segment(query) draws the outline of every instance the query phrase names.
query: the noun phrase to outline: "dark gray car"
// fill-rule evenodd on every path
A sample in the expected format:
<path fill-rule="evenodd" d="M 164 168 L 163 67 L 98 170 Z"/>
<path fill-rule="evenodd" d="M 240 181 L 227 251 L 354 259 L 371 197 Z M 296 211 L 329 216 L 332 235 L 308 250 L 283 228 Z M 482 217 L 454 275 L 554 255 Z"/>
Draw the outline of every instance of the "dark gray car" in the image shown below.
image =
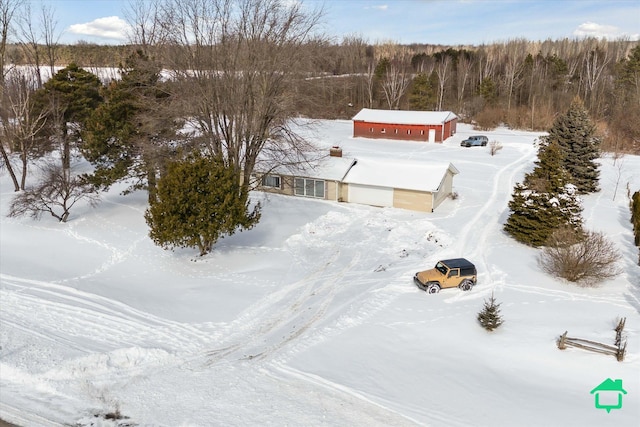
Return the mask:
<path fill-rule="evenodd" d="M 467 139 L 463 140 L 460 145 L 465 147 L 478 146 L 486 146 L 488 142 L 488 138 L 486 136 L 482 135 L 474 135 L 476 136 L 472 136 Z"/>

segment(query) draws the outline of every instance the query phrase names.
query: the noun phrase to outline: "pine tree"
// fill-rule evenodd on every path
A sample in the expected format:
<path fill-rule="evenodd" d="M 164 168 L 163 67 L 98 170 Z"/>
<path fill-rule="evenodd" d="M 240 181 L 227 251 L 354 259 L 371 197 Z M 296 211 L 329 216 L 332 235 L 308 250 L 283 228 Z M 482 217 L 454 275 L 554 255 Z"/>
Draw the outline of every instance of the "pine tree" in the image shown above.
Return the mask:
<path fill-rule="evenodd" d="M 77 139 L 75 133 L 78 128 L 77 124 L 82 124 L 95 108 L 103 102 L 100 92 L 102 84 L 97 76 L 71 63 L 51 77 L 34 95 L 35 110 L 47 112 L 47 126 L 44 131 L 48 133 L 60 144 L 63 168 L 68 178 L 70 174 L 71 162 L 71 144 Z"/>
<path fill-rule="evenodd" d="M 576 188 L 568 182 L 569 176 L 563 167 L 563 157 L 558 144 L 553 142 L 549 143 L 543 140 L 539 148 L 538 158 L 534 170 L 525 176 L 524 182 L 516 185 L 509 206 L 511 212 L 504 227 L 505 231 L 522 243 L 536 247 L 543 245 L 555 230 L 561 227 L 567 226 L 575 230 L 580 230 L 582 226 L 581 214 L 582 210 L 581 202 L 576 193 Z"/>
<path fill-rule="evenodd" d="M 153 196 L 156 171 L 159 169 L 161 161 L 166 156 L 168 149 L 166 141 L 175 140 L 178 123 L 170 117 L 173 113 L 167 108 L 168 100 L 166 84 L 160 81 L 160 66 L 139 51 L 126 58 L 125 65 L 120 68 L 121 79 L 112 82 L 104 92 L 106 102 L 96 108 L 86 122 L 83 131 L 82 153 L 94 166 L 93 173 L 85 177 L 97 187 L 107 190 L 113 183 L 126 179 L 133 178 L 131 187 L 127 191 L 148 188 L 151 200 Z"/>
<path fill-rule="evenodd" d="M 413 80 L 409 96 L 409 106 L 411 110 L 433 110 L 437 100 L 435 87 L 427 74 L 423 73 L 419 73 Z"/>
<path fill-rule="evenodd" d="M 635 244 L 640 247 L 640 191 L 636 191 L 633 195 L 631 201 L 631 221 L 632 221 L 635 238 L 634 239 Z"/>
<path fill-rule="evenodd" d="M 598 185 L 599 177 L 599 167 L 595 160 L 599 158 L 601 140 L 595 134 L 596 129 L 589 117 L 581 101 L 576 99 L 571 105 L 567 113 L 558 117 L 549 131 L 549 135 L 542 138 L 549 142 L 557 142 L 564 153 L 563 160 L 563 165 L 571 177 L 571 181 L 577 188 L 580 195 L 599 191 Z"/>
<path fill-rule="evenodd" d="M 234 170 L 224 164 L 222 160 L 194 154 L 184 160 L 168 163 L 166 172 L 159 180 L 155 199 L 145 213 L 145 218 L 150 228 L 150 236 L 156 244 L 166 249 L 178 247 L 198 248 L 201 256 L 209 253 L 217 240 L 225 235 L 232 235 L 239 229 L 251 229 L 260 219 L 260 204 L 256 205 L 250 212 L 247 190 L 242 187 Z"/>
<path fill-rule="evenodd" d="M 504 323 L 503 319 L 500 313 L 500 307 L 501 303 L 496 303 L 495 296 L 494 298 L 493 292 L 489 300 L 485 300 L 483 308 L 477 315 L 477 319 L 482 327 L 488 331 L 492 331 L 496 329 Z"/>

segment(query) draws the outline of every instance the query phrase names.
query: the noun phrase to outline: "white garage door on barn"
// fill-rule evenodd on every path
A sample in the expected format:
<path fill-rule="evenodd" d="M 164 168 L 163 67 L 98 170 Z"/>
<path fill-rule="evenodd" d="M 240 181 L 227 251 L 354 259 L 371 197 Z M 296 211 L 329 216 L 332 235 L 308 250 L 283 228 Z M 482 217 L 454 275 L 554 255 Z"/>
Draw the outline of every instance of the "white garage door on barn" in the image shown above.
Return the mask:
<path fill-rule="evenodd" d="M 348 189 L 349 193 L 348 198 L 349 202 L 383 207 L 389 207 L 393 206 L 393 188 L 389 188 L 350 183 Z"/>

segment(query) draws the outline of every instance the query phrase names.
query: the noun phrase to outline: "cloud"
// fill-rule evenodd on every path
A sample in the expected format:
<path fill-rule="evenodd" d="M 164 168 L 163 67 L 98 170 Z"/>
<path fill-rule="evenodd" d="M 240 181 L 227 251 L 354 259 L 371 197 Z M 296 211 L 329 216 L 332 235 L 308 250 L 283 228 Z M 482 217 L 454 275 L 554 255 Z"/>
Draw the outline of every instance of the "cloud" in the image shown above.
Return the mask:
<path fill-rule="evenodd" d="M 92 36 L 109 39 L 125 40 L 128 27 L 128 24 L 122 19 L 116 16 L 109 17 L 99 18 L 87 23 L 71 25 L 68 29 L 68 31 L 74 34 Z"/>
<path fill-rule="evenodd" d="M 386 10 L 388 9 L 388 5 L 386 4 L 382 4 L 384 5 L 366 6 L 365 5 L 364 9 L 373 9 L 382 10 Z"/>
<path fill-rule="evenodd" d="M 620 32 L 619 28 L 615 26 L 609 25 L 603 25 L 592 22 L 587 22 L 578 26 L 578 28 L 572 33 L 576 36 L 581 37 L 590 37 L 601 38 L 614 39 L 627 36 L 633 38 L 638 36 L 636 35 L 630 35 Z"/>

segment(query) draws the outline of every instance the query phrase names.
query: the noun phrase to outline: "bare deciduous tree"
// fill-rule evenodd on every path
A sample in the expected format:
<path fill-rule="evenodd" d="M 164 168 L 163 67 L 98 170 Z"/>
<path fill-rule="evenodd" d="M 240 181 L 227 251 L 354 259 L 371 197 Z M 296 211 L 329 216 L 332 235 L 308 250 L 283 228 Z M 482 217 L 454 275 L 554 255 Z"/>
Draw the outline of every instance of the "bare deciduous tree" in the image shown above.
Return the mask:
<path fill-rule="evenodd" d="M 169 11 L 166 15 L 171 37 L 170 43 L 177 48 L 171 59 L 170 67 L 176 81 L 180 83 L 180 96 L 185 116 L 190 117 L 201 141 L 213 156 L 221 158 L 243 178 L 245 187 L 249 185 L 251 174 L 262 153 L 268 152 L 281 163 L 290 164 L 305 158 L 310 146 L 291 126 L 291 119 L 295 114 L 293 94 L 296 78 L 308 71 L 309 53 L 304 47 L 314 38 L 313 32 L 322 14 L 320 10 L 310 12 L 299 3 L 276 0 L 171 0 L 167 5 Z"/>
<path fill-rule="evenodd" d="M 8 217 L 29 216 L 38 220 L 43 213 L 48 213 L 61 222 L 66 222 L 69 217 L 71 208 L 81 200 L 86 200 L 92 207 L 98 204 L 99 198 L 92 185 L 85 183 L 78 175 L 67 177 L 66 172 L 58 162 L 51 162 L 44 165 L 41 172 L 41 177 L 37 184 L 17 194 L 10 204 Z"/>
<path fill-rule="evenodd" d="M 382 82 L 382 86 L 389 109 L 398 109 L 399 107 L 400 100 L 405 93 L 408 86 L 411 81 L 411 77 L 408 71 L 408 66 L 402 63 L 398 63 L 397 61 L 392 61 L 388 69 L 385 74 Z"/>
<path fill-rule="evenodd" d="M 57 23 L 54 10 L 49 6 L 42 4 L 38 18 L 34 18 L 29 2 L 27 3 L 20 18 L 20 41 L 24 54 L 28 59 L 30 64 L 34 69 L 37 77 L 38 87 L 42 87 L 43 82 L 41 68 L 44 60 L 49 68 L 49 75 L 54 76 L 58 49 L 58 41 L 61 34 L 56 32 Z"/>
<path fill-rule="evenodd" d="M 524 39 L 513 41 L 508 43 L 505 48 L 506 52 L 506 60 L 504 76 L 505 76 L 505 83 L 507 87 L 507 111 L 511 110 L 511 103 L 514 89 L 518 84 L 519 78 L 523 70 L 524 60 L 526 56 L 527 43 Z"/>
<path fill-rule="evenodd" d="M 20 184 L 20 189 L 24 190 L 25 186 L 30 155 L 36 144 L 36 136 L 46 123 L 47 110 L 35 111 L 32 97 L 36 89 L 36 81 L 30 74 L 30 68 L 20 70 L 14 70 L 5 81 L 6 104 L 9 120 L 1 120 L 0 125 L 0 135 L 11 144 L 15 151 L 19 152 L 22 165 L 22 170 Z"/>
<path fill-rule="evenodd" d="M 369 108 L 373 108 L 374 95 L 375 81 L 375 73 L 376 65 L 374 60 L 370 60 L 367 66 L 367 70 L 364 76 L 366 83 L 368 106 Z"/>
<path fill-rule="evenodd" d="M 129 32 L 128 37 L 131 43 L 142 48 L 143 52 L 147 55 L 150 47 L 165 44 L 167 37 L 167 26 L 163 25 L 166 21 L 162 4 L 162 0 L 130 0 L 128 7 L 124 13 L 125 18 L 129 24 Z"/>
<path fill-rule="evenodd" d="M 467 84 L 470 76 L 473 65 L 472 61 L 467 57 L 465 55 L 461 55 L 458 60 L 457 65 L 457 106 L 458 111 L 462 111 L 463 102 L 466 91 Z"/>
<path fill-rule="evenodd" d="M 551 275 L 586 286 L 593 286 L 599 281 L 609 279 L 618 275 L 621 271 L 617 264 L 619 253 L 612 242 L 601 232 L 586 231 L 582 233 L 563 228 L 556 231 L 551 235 L 538 260 L 539 264 L 544 271 Z"/>
<path fill-rule="evenodd" d="M 11 67 L 6 67 L 7 57 L 7 47 L 14 17 L 21 3 L 17 0 L 0 0 L 0 122 L 6 125 L 9 121 L 9 111 L 7 98 L 5 81 Z M 2 167 L 6 168 L 13 182 L 15 191 L 19 191 L 20 188 L 16 174 L 10 161 L 10 148 L 9 143 L 10 139 L 6 132 L 4 125 L 0 127 L 0 153 L 2 157 Z"/>
<path fill-rule="evenodd" d="M 58 50 L 61 33 L 57 31 L 57 21 L 55 18 L 55 11 L 53 8 L 43 4 L 41 8 L 41 23 L 40 21 L 42 37 L 44 42 L 46 60 L 50 70 L 50 75 L 53 76 L 55 72 L 55 68 L 58 57 Z"/>
<path fill-rule="evenodd" d="M 451 58 L 449 55 L 445 55 L 438 63 L 436 69 L 436 73 L 438 77 L 439 84 L 438 107 L 438 111 L 442 111 L 442 106 L 444 95 L 445 89 L 445 85 L 450 76 Z"/>

